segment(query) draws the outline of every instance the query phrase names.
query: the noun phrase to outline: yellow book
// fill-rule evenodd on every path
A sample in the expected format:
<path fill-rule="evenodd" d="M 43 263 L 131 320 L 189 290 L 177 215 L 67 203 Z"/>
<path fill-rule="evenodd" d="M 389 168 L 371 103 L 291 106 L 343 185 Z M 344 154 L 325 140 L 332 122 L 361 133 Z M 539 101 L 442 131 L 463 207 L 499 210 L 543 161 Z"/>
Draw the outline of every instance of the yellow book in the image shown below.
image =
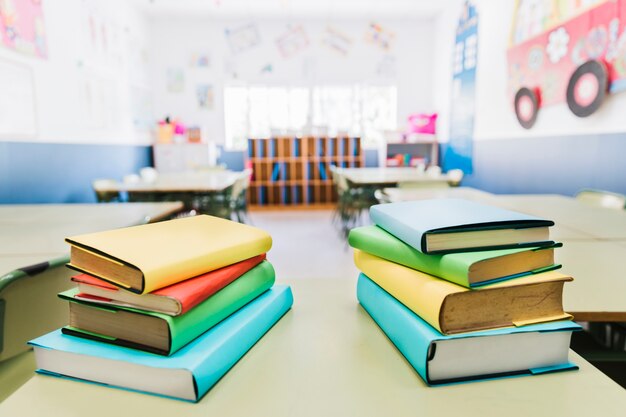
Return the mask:
<path fill-rule="evenodd" d="M 202 215 L 193 217 L 69 237 L 65 239 L 72 246 L 69 267 L 97 277 L 133 292 L 144 294 L 228 265 L 265 253 L 271 248 L 272 242 L 270 235 L 261 229 L 212 216 Z"/>
<path fill-rule="evenodd" d="M 564 282 L 574 280 L 566 275 L 553 271 L 513 279 L 473 289 L 469 289 L 453 283 L 413 269 L 391 262 L 356 249 L 354 255 L 356 265 L 364 274 L 403 304 L 443 334 L 451 334 L 503 327 L 516 326 L 571 318 L 572 316 L 563 311 L 562 294 Z"/>

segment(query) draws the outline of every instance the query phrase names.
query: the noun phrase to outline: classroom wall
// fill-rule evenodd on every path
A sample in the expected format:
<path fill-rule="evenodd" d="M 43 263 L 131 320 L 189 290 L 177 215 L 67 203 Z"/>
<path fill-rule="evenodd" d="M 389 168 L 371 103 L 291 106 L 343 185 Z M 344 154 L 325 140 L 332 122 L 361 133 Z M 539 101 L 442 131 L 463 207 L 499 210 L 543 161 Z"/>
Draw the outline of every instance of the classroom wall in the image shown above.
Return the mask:
<path fill-rule="evenodd" d="M 151 155 L 148 146 L 151 137 L 148 129 L 152 121 L 149 79 L 146 70 L 148 63 L 146 29 L 144 19 L 129 3 L 86 0 L 48 0 L 42 2 L 48 52 L 47 60 L 0 47 L 0 61 L 19 65 L 31 71 L 34 90 L 34 106 L 36 129 L 35 135 L 6 134 L 0 137 L 0 203 L 56 203 L 93 201 L 90 183 L 92 179 L 103 176 L 119 178 L 150 163 Z"/>
<path fill-rule="evenodd" d="M 433 107 L 431 89 L 433 73 L 430 63 L 433 54 L 432 29 L 433 21 L 424 19 L 384 20 L 378 23 L 395 34 L 393 46 L 388 52 L 366 43 L 364 39 L 369 20 L 361 19 L 342 20 L 324 19 L 207 20 L 207 17 L 156 16 L 151 19 L 150 25 L 153 90 L 155 94 L 155 114 L 159 117 L 166 115 L 182 116 L 185 123 L 205 127 L 208 139 L 220 144 L 224 143 L 223 86 L 250 83 L 289 85 L 343 84 L 362 83 L 382 84 L 395 83 L 398 87 L 398 126 L 403 127 L 408 114 L 418 111 L 431 111 Z M 237 28 L 253 22 L 259 30 L 261 43 L 257 46 L 236 55 L 231 51 L 224 32 L 228 28 Z M 289 58 L 282 58 L 275 42 L 287 29 L 288 24 L 303 26 L 309 41 L 309 47 Z M 324 34 L 329 25 L 350 38 L 349 54 L 344 56 L 323 44 Z M 199 109 L 196 102 L 196 85 L 202 83 L 214 85 L 214 110 Z M 185 70 L 183 92 L 167 92 L 167 71 L 176 68 Z M 190 68 L 190 57 L 205 52 L 210 58 L 210 68 Z M 261 71 L 267 64 L 272 66 L 272 72 Z"/>
<path fill-rule="evenodd" d="M 509 98 L 506 93 L 507 82 L 506 51 L 515 0 L 476 0 L 479 16 L 478 65 L 477 69 L 474 147 L 474 174 L 466 178 L 465 183 L 499 193 L 553 193 L 572 194 L 582 188 L 591 187 L 626 193 L 626 170 L 622 155 L 626 154 L 626 120 L 623 116 L 623 109 L 626 104 L 626 93 L 610 95 L 600 110 L 588 118 L 578 118 L 571 113 L 565 103 L 542 108 L 535 126 L 529 130 L 522 129 L 517 121 Z M 436 61 L 435 74 L 446 74 L 435 79 L 435 88 L 450 97 L 450 66 L 455 28 L 458 20 L 447 11 L 437 18 L 437 50 L 440 55 Z M 447 142 L 449 127 L 448 123 L 449 104 L 443 99 L 436 102 L 436 109 L 441 115 L 438 126 L 439 136 L 443 142 Z M 460 11 L 462 1 L 452 0 L 451 7 Z M 444 38 L 442 32 L 453 33 Z"/>

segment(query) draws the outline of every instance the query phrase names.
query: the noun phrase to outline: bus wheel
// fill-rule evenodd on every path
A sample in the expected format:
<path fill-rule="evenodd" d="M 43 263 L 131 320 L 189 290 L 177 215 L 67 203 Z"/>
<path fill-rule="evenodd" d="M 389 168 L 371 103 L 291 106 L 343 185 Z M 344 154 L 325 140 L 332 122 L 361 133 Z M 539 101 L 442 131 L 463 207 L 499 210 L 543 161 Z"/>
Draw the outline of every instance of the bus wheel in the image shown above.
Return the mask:
<path fill-rule="evenodd" d="M 517 92 L 515 96 L 514 105 L 515 111 L 518 121 L 523 128 L 528 129 L 532 128 L 536 120 L 540 103 L 539 90 L 532 90 L 526 87 L 522 87 Z"/>
<path fill-rule="evenodd" d="M 572 75 L 567 86 L 566 99 L 569 108 L 577 117 L 586 117 L 594 113 L 601 105 L 608 91 L 608 72 L 606 66 L 603 62 L 596 60 L 590 60 L 579 66 Z"/>

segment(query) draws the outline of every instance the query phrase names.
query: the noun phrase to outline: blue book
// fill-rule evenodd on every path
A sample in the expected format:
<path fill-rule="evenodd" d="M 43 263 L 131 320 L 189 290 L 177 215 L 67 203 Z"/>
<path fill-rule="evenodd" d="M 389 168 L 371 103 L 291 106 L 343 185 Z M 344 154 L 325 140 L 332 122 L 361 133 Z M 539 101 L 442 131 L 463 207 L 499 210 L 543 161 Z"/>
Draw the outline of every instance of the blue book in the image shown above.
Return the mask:
<path fill-rule="evenodd" d="M 279 179 L 280 175 L 281 167 L 280 163 L 274 163 L 273 167 L 272 176 L 272 181 L 276 181 Z"/>
<path fill-rule="evenodd" d="M 268 144 L 269 142 L 269 156 L 271 157 L 275 157 L 276 155 L 276 139 L 272 139 L 269 139 Z"/>
<path fill-rule="evenodd" d="M 293 296 L 290 287 L 281 285 L 271 289 L 173 355 L 165 357 L 144 352 L 65 335 L 57 330 L 29 342 L 34 347 L 38 373 L 125 389 L 196 402 L 232 368 L 236 363 L 293 305 Z"/>
<path fill-rule="evenodd" d="M 300 140 L 296 138 L 295 138 L 293 142 L 294 146 L 294 151 L 293 156 L 295 157 L 299 157 L 300 155 Z"/>
<path fill-rule="evenodd" d="M 357 298 L 363 307 L 427 384 L 432 385 L 518 375 L 532 375 L 566 370 L 579 369 L 568 358 L 571 333 L 582 328 L 572 321 L 560 321 L 508 328 L 444 336 L 363 274 L 360 274 L 357 285 Z"/>
<path fill-rule="evenodd" d="M 323 162 L 319 162 L 319 166 L 320 176 L 321 180 L 326 180 L 327 178 L 325 167 L 324 163 Z"/>
<path fill-rule="evenodd" d="M 375 224 L 417 250 L 426 253 L 447 253 L 483 250 L 549 246 L 555 243 L 549 237 L 549 228 L 555 222 L 536 217 L 463 199 L 434 199 L 375 205 L 370 208 L 370 217 Z"/>

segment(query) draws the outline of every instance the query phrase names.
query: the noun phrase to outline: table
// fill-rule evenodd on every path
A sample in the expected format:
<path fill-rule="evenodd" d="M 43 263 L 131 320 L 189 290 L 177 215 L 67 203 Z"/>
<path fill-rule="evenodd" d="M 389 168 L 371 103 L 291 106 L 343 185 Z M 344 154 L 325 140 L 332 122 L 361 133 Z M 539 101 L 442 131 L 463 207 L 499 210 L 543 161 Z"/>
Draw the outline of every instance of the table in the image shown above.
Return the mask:
<path fill-rule="evenodd" d="M 294 307 L 218 383 L 198 404 L 194 404 L 83 383 L 38 375 L 34 377 L 0 405 L 0 415 L 14 417 L 43 416 L 77 416 L 108 417 L 119 414 L 160 416 L 363 416 L 497 416 L 520 417 L 535 416 L 568 417 L 601 415 L 605 417 L 623 415 L 626 401 L 626 391 L 572 351 L 571 359 L 582 368 L 578 371 L 460 384 L 429 388 L 356 301 L 355 279 L 303 279 L 291 281 L 295 299 Z"/>
<path fill-rule="evenodd" d="M 148 182 L 126 183 L 119 182 L 110 184 L 99 188 L 100 191 L 107 192 L 151 193 L 199 192 L 220 192 L 233 185 L 245 172 L 224 171 L 183 173 L 160 174 L 154 182 Z"/>
<path fill-rule="evenodd" d="M 368 167 L 364 168 L 337 168 L 338 174 L 342 175 L 349 181 L 360 186 L 392 186 L 402 182 L 408 182 L 421 183 L 425 185 L 447 185 L 450 180 L 448 176 L 444 174 L 434 175 L 426 174 L 414 168 L 404 167 L 391 168 L 383 167 Z"/>
<path fill-rule="evenodd" d="M 384 193 L 392 203 L 397 202 L 429 199 L 452 198 L 458 198 L 476 201 L 483 203 L 487 203 L 492 199 L 497 198 L 494 194 L 471 187 L 434 188 L 427 188 L 423 189 L 417 188 L 397 188 L 383 188 Z"/>
<path fill-rule="evenodd" d="M 4 316 L 0 323 L 0 362 L 26 350 L 25 342 L 32 338 L 67 322 L 67 307 L 57 299 L 56 294 L 70 287 L 69 277 L 74 273 L 64 266 L 69 260 L 69 247 L 63 238 L 74 235 L 146 223 L 162 219 L 181 210 L 182 206 L 180 202 L 166 203 L 84 204 L 0 205 L 0 302 L 4 309 Z"/>

